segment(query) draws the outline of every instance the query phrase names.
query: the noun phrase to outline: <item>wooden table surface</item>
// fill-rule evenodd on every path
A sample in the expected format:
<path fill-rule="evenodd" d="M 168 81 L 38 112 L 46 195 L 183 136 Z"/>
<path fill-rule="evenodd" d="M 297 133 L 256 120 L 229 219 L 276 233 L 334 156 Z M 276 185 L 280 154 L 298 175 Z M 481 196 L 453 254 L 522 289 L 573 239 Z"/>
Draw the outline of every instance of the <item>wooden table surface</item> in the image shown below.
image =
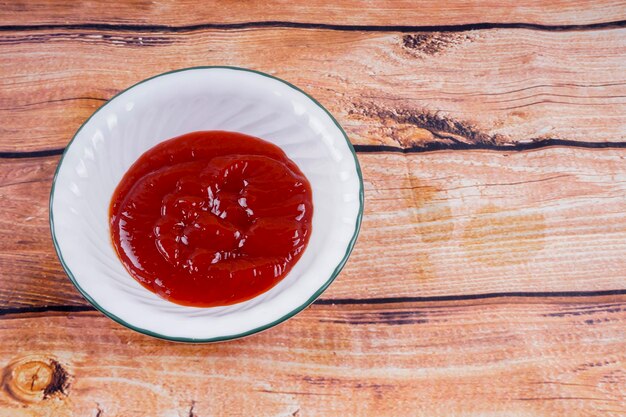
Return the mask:
<path fill-rule="evenodd" d="M 0 416 L 196 417 L 225 416 L 625 416 L 626 409 L 626 4 L 622 1 L 542 0 L 358 1 L 220 1 L 132 0 L 121 3 L 30 1 L 0 1 L 0 321 Z M 54 255 L 48 224 L 48 199 L 52 175 L 64 148 L 82 122 L 115 93 L 140 80 L 167 70 L 198 65 L 236 65 L 266 72 L 294 83 L 314 96 L 336 116 L 354 144 L 363 170 L 366 200 L 361 236 L 345 269 L 318 301 L 294 318 L 266 332 L 238 341 L 206 345 L 175 344 L 136 334 L 96 312 L 73 287 Z"/>

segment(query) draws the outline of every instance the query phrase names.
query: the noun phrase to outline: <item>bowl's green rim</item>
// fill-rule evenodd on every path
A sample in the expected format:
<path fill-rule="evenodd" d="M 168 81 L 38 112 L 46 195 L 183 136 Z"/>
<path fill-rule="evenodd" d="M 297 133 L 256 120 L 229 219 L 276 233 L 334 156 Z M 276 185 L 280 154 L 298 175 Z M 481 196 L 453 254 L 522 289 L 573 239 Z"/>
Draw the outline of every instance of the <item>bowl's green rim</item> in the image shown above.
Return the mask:
<path fill-rule="evenodd" d="M 330 112 L 314 98 L 303 90 L 288 82 L 277 77 L 255 70 L 232 66 L 197 66 L 174 70 L 162 73 L 143 80 L 123 90 L 115 95 L 95 111 L 79 128 L 65 149 L 56 168 L 52 183 L 49 202 L 49 220 L 52 239 L 57 256 L 63 268 L 73 284 L 85 299 L 106 316 L 118 323 L 126 327 L 146 335 L 165 340 L 192 343 L 204 343 L 231 340 L 251 335 L 271 328 L 294 316 L 315 301 L 335 279 L 343 268 L 353 249 L 359 233 L 364 210 L 364 190 L 362 173 L 356 153 L 344 130 Z M 305 95 L 327 114 L 341 132 L 353 156 L 359 181 L 359 212 L 357 216 L 353 235 L 342 258 L 327 281 L 304 303 L 279 319 L 256 328 L 241 333 L 210 338 L 175 337 L 151 331 L 135 326 L 116 316 L 102 307 L 80 286 L 70 269 L 66 264 L 60 249 L 55 233 L 53 213 L 53 202 L 57 177 L 67 152 L 82 129 L 98 112 L 104 108 L 115 98 L 141 84 L 164 75 L 187 71 L 200 70 L 206 69 L 223 69 L 250 72 L 278 81 Z"/>

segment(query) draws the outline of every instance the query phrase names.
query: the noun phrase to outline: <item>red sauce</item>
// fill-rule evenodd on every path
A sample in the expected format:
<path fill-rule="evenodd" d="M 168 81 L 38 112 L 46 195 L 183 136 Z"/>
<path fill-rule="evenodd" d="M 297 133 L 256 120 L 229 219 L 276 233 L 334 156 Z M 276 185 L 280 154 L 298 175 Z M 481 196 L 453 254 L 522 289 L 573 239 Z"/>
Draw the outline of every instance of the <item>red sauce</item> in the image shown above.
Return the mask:
<path fill-rule="evenodd" d="M 218 131 L 207 131 L 187 134 L 161 143 L 143 154 L 129 169 L 113 194 L 110 210 L 110 223 L 113 243 L 122 262 L 131 275 L 145 287 L 162 297 L 178 304 L 202 307 L 228 305 L 247 300 L 270 289 L 285 277 L 303 253 L 310 237 L 313 208 L 310 184 L 304 175 L 279 147 L 257 138 L 237 133 Z"/>

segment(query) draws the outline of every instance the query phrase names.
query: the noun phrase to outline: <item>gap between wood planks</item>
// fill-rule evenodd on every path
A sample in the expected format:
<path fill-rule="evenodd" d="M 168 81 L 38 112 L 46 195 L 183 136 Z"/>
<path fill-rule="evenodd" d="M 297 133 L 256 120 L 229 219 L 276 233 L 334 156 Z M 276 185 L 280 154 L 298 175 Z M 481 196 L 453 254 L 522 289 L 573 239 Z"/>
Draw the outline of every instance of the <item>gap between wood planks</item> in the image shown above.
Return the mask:
<path fill-rule="evenodd" d="M 423 146 L 403 147 L 380 145 L 370 145 L 352 144 L 357 153 L 421 153 L 450 150 L 480 150 L 510 152 L 520 152 L 530 150 L 534 150 L 552 147 L 571 147 L 593 149 L 626 149 L 626 142 L 589 142 L 558 139 L 543 139 L 507 145 L 499 145 L 483 143 L 467 143 L 457 142 L 453 143 L 431 142 Z M 0 158 L 9 159 L 20 159 L 45 157 L 62 155 L 66 148 L 54 148 L 50 149 L 33 151 L 0 151 Z"/>
<path fill-rule="evenodd" d="M 599 23 L 552 25 L 519 22 L 513 23 L 480 22 L 467 24 L 445 25 L 349 25 L 280 21 L 264 21 L 233 23 L 210 23 L 178 26 L 160 25 L 88 23 L 84 24 L 49 24 L 27 25 L 8 25 L 0 26 L 0 31 L 34 31 L 63 29 L 70 30 L 91 30 L 161 32 L 179 33 L 213 29 L 220 30 L 236 30 L 245 29 L 278 28 L 317 29 L 340 31 L 379 32 L 460 32 L 478 30 L 507 29 L 521 29 L 545 31 L 582 31 L 606 29 L 626 28 L 626 20 L 619 20 Z"/>
<path fill-rule="evenodd" d="M 504 298 L 581 298 L 600 297 L 626 295 L 626 289 L 618 289 L 616 290 L 588 291 L 573 291 L 569 292 L 565 291 L 541 292 L 508 292 L 441 296 L 419 297 L 393 297 L 362 299 L 341 298 L 333 299 L 326 299 L 322 298 L 315 301 L 311 304 L 318 305 L 366 305 L 389 304 L 440 302 L 461 301 Z M 0 309 L 0 316 L 33 313 L 62 312 L 79 312 L 96 311 L 96 309 L 90 305 L 58 305 L 54 306 L 22 307 Z"/>

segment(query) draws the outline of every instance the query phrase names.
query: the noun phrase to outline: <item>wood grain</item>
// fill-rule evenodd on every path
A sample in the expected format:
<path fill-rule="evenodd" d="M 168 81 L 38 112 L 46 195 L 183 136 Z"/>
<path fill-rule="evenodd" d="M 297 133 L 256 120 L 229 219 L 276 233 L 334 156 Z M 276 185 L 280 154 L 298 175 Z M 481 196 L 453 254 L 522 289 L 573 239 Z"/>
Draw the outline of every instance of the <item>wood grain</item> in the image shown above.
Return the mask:
<path fill-rule="evenodd" d="M 586 24 L 625 19 L 626 13 L 622 2 L 614 0 L 593 1 L 593 7 L 584 0 L 523 0 L 515 2 L 514 8 L 501 1 L 454 0 L 445 2 L 398 0 L 372 2 L 363 0 L 298 2 L 279 0 L 272 2 L 271 6 L 260 0 L 241 1 L 222 0 L 199 4 L 192 0 L 175 0 L 157 1 L 135 0 L 115 3 L 115 8 L 106 3 L 95 2 L 65 3 L 49 0 L 23 1 L 5 1 L 1 3 L 3 12 L 0 16 L 0 25 L 82 24 L 87 23 L 162 25 L 172 26 L 250 22 L 298 22 L 343 25 L 445 25 L 484 22 L 525 22 L 552 25 L 575 24 Z"/>
<path fill-rule="evenodd" d="M 515 299 L 477 304 L 471 302 L 382 304 L 376 305 L 316 305 L 276 328 L 243 340 L 211 345 L 186 345 L 157 341 L 125 329 L 95 312 L 49 315 L 7 315 L 0 320 L 0 357 L 5 365 L 5 389 L 0 392 L 0 416 L 217 416 L 418 416 L 623 416 L 626 412 L 625 331 L 626 296 L 574 301 L 549 297 L 531 304 Z"/>
<path fill-rule="evenodd" d="M 358 153 L 364 176 L 366 202 L 362 230 L 356 247 L 345 269 L 325 295 L 329 299 L 357 298 L 420 297 L 510 292 L 583 291 L 623 290 L 626 279 L 626 169 L 624 162 L 626 149 L 604 149 L 549 148 L 530 152 L 450 151 L 418 154 L 376 153 Z M 49 187 L 58 157 L 6 160 L 0 166 L 0 234 L 11 237 L 0 242 L 0 307 L 14 308 L 85 304 L 64 274 L 55 256 L 50 239 L 47 216 Z"/>
<path fill-rule="evenodd" d="M 380 145 L 405 148 L 512 147 L 557 140 L 569 144 L 626 143 L 626 29 L 554 32 L 514 29 L 427 33 L 389 33 L 276 28 L 248 30 L 198 30 L 182 33 L 98 30 L 92 29 L 53 29 L 0 32 L 0 45 L 4 55 L 0 65 L 0 152 L 29 152 L 63 147 L 86 118 L 115 93 L 147 77 L 167 70 L 198 65 L 232 65 L 252 68 L 282 77 L 311 93 L 337 117 L 355 144 Z"/>
<path fill-rule="evenodd" d="M 574 417 L 626 415 L 626 165 L 626 8 L 621 0 L 520 0 L 508 5 L 496 0 L 299 2 L 219 1 L 203 4 L 190 0 L 132 0 L 117 2 L 0 1 L 0 317 L 0 417 L 64 417 L 349 416 Z M 359 152 L 366 190 L 365 215 L 359 241 L 346 267 L 322 298 L 287 323 L 247 339 L 212 345 L 179 345 L 136 334 L 94 311 L 68 281 L 55 256 L 48 228 L 48 198 L 53 172 L 62 151 L 80 124 L 110 97 L 137 81 L 164 71 L 196 65 L 234 65 L 263 71 L 290 81 L 313 95 L 337 117 Z"/>

